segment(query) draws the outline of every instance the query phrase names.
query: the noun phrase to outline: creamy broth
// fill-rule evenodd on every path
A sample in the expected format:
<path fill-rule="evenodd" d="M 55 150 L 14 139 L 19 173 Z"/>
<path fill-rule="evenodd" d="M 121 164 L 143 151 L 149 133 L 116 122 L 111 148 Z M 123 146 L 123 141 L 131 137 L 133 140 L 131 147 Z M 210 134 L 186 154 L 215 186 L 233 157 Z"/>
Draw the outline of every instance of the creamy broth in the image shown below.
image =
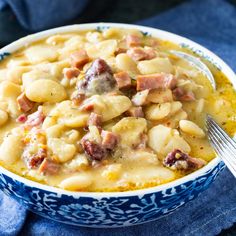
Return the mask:
<path fill-rule="evenodd" d="M 11 171 L 27 178 L 49 185 L 75 191 L 125 191 L 150 187 L 169 182 L 188 174 L 202 167 L 214 158 L 215 154 L 208 142 L 204 129 L 205 113 L 211 114 L 231 136 L 235 135 L 236 125 L 235 119 L 236 99 L 235 92 L 230 82 L 217 68 L 205 61 L 214 76 L 218 88 L 214 92 L 209 82 L 203 74 L 186 61 L 169 53 L 171 49 L 193 53 L 173 43 L 144 35 L 140 31 L 111 28 L 103 31 L 88 31 L 54 35 L 27 46 L 9 56 L 0 62 L 0 164 Z"/>

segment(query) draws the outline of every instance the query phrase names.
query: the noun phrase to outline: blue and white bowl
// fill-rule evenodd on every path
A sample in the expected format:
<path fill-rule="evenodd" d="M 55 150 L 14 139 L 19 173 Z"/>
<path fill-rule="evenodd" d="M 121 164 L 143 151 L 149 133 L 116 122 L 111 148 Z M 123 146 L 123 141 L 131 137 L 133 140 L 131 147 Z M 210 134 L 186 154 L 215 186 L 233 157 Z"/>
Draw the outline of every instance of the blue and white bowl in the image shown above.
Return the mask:
<path fill-rule="evenodd" d="M 207 189 L 224 167 L 224 165 L 218 156 L 204 167 L 184 177 L 166 184 L 141 190 L 122 192 L 107 192 L 103 193 L 81 192 L 72 192 L 44 185 L 21 177 L 0 166 L 0 189 L 6 194 L 14 198 L 30 210 L 44 217 L 64 223 L 77 226 L 96 227 L 113 227 L 126 226 L 143 223 L 157 219 L 172 212 L 189 201 L 194 199 L 203 191 Z M 110 27 L 129 28 L 133 28 L 138 29 L 144 33 L 163 39 L 171 41 L 184 47 L 187 47 L 198 55 L 209 61 L 226 75 L 235 86 L 236 80 L 234 72 L 219 58 L 214 54 L 205 48 L 187 39 L 171 33 L 151 28 L 134 25 L 107 23 L 96 23 L 90 24 L 75 25 L 57 28 L 49 30 L 25 37 L 5 47 L 0 50 L 0 60 L 24 46 L 30 43 L 57 33 L 95 29 L 103 30 Z"/>

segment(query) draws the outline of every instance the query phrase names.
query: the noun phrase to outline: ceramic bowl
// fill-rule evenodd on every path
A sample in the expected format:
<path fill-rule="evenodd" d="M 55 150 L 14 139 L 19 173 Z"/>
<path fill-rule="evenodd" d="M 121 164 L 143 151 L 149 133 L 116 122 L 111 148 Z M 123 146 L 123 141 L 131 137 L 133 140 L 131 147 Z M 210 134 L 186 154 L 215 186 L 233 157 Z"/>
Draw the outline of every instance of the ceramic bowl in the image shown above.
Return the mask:
<path fill-rule="evenodd" d="M 215 179 L 224 166 L 219 157 L 216 157 L 204 167 L 184 177 L 163 185 L 145 189 L 125 192 L 107 192 L 103 193 L 81 192 L 72 192 L 44 185 L 21 177 L 1 167 L 0 168 L 0 188 L 6 194 L 15 199 L 30 210 L 44 217 L 64 223 L 77 226 L 96 227 L 116 227 L 133 225 L 155 220 L 174 211 L 189 201 L 194 199 L 203 191 L 208 188 Z M 57 33 L 96 29 L 102 30 L 110 27 L 129 28 L 133 28 L 138 29 L 144 33 L 163 39 L 171 41 L 183 47 L 188 48 L 198 55 L 211 62 L 217 69 L 222 71 L 231 81 L 235 86 L 236 80 L 234 72 L 217 56 L 205 48 L 183 37 L 164 31 L 152 28 L 126 24 L 104 23 L 95 23 L 91 24 L 86 24 L 67 26 L 53 29 L 45 31 L 25 37 L 5 47 L 0 50 L 0 61 L 23 46 L 38 40 Z"/>

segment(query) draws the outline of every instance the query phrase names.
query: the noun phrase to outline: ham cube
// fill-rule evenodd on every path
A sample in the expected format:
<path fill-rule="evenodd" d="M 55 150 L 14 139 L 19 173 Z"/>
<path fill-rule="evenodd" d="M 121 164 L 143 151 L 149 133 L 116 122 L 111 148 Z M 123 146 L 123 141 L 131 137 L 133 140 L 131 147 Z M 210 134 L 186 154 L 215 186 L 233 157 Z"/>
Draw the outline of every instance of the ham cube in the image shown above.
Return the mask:
<path fill-rule="evenodd" d="M 177 81 L 176 80 L 172 74 L 158 73 L 156 74 L 142 75 L 138 75 L 136 79 L 137 79 L 137 88 L 136 86 L 137 91 L 140 91 L 148 89 L 173 89 L 176 85 Z"/>
<path fill-rule="evenodd" d="M 123 88 L 127 88 L 127 87 L 131 86 L 131 79 L 127 72 L 120 72 L 115 74 L 114 73 L 114 77 L 117 83 L 119 89 Z"/>
<path fill-rule="evenodd" d="M 88 122 L 88 126 L 92 126 L 93 125 L 99 127 L 101 127 L 102 123 L 102 116 L 97 114 L 93 112 L 92 112 L 89 117 Z"/>
<path fill-rule="evenodd" d="M 68 79 L 71 79 L 78 76 L 80 73 L 79 69 L 75 68 L 64 68 L 63 71 L 64 77 Z"/>
<path fill-rule="evenodd" d="M 129 35 L 126 37 L 126 41 L 127 47 L 133 47 L 140 46 L 142 43 L 142 41 L 140 37 L 135 35 Z"/>
<path fill-rule="evenodd" d="M 118 143 L 119 137 L 115 134 L 113 132 L 102 130 L 101 134 L 102 138 L 102 145 L 105 149 L 109 150 L 113 150 L 116 146 Z"/>
<path fill-rule="evenodd" d="M 39 173 L 42 173 L 46 175 L 49 174 L 47 175 L 52 175 L 57 174 L 60 168 L 59 164 L 55 163 L 54 161 L 50 160 L 47 158 L 46 157 L 40 165 L 39 168 Z"/>
<path fill-rule="evenodd" d="M 176 100 L 190 102 L 188 101 L 193 101 L 195 100 L 195 96 L 193 92 L 191 91 L 186 91 L 179 87 L 173 90 L 173 92 L 174 96 Z"/>
<path fill-rule="evenodd" d="M 156 57 L 156 53 L 154 49 L 151 48 L 145 49 L 138 47 L 133 47 L 135 48 L 130 48 L 127 52 L 127 53 L 133 60 L 138 61 L 144 60 L 148 60 L 152 59 Z"/>
<path fill-rule="evenodd" d="M 31 110 L 34 106 L 35 102 L 30 101 L 26 96 L 25 93 L 20 94 L 17 98 L 17 102 L 19 107 L 22 112 L 27 112 Z"/>
<path fill-rule="evenodd" d="M 141 106 L 137 107 L 132 107 L 124 113 L 128 116 L 139 118 L 137 117 L 139 117 L 143 118 L 144 116 L 144 114 Z"/>
<path fill-rule="evenodd" d="M 86 51 L 85 50 L 82 50 L 75 52 L 70 55 L 71 63 L 72 67 L 74 67 L 80 69 L 87 63 L 89 62 L 89 58 Z"/>

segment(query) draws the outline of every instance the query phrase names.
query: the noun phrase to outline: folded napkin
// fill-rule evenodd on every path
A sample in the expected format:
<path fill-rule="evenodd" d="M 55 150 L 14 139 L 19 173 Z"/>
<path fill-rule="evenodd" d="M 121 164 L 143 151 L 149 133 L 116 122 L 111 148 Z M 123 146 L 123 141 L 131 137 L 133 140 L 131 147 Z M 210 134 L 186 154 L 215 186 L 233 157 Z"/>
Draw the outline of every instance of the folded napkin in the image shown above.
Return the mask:
<path fill-rule="evenodd" d="M 62 25 L 78 16 L 82 12 L 86 6 L 89 0 L 68 0 L 70 1 L 62 0 L 0 0 L 0 10 L 8 5 L 10 7 L 20 23 L 24 28 L 33 31 L 42 30 L 48 28 L 57 26 Z"/>
<path fill-rule="evenodd" d="M 221 232 L 221 230 L 231 227 L 236 220 L 236 180 L 226 168 L 211 186 L 196 199 L 188 203 L 170 215 L 153 222 L 131 227 L 112 229 L 102 229 L 78 228 L 57 223 L 28 212 L 17 203 L 0 193 L 0 235 L 17 235 L 20 231 L 20 235 L 48 235 L 52 236 L 65 235 L 88 235 L 121 236 L 126 235 L 133 236 L 138 235 L 142 236 L 165 235 L 171 236 L 184 235 L 191 235 L 202 236 L 215 235 Z M 138 23 L 174 32 L 192 39 L 202 44 L 218 54 L 236 71 L 236 50 L 235 46 L 236 36 L 236 7 L 225 0 L 209 0 L 201 1 L 193 0 L 185 3 L 165 13 Z"/>

